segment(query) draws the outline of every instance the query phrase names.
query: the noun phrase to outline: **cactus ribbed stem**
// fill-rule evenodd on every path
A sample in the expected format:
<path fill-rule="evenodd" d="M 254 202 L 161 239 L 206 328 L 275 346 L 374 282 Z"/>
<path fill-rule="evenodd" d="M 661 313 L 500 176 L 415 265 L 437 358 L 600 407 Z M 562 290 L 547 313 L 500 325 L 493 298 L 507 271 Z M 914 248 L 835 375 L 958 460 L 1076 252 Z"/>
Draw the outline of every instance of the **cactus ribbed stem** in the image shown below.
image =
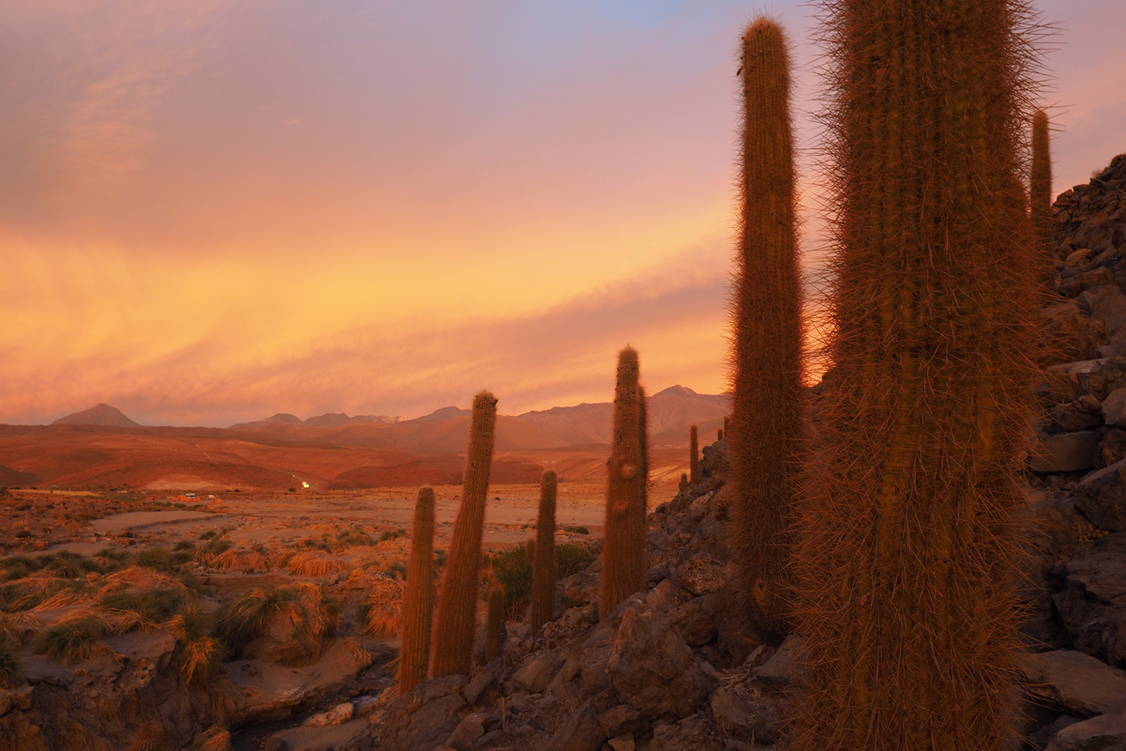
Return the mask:
<path fill-rule="evenodd" d="M 637 352 L 627 346 L 619 355 L 614 407 L 612 452 L 607 464 L 608 476 L 600 589 L 601 617 L 606 618 L 622 600 L 645 587 L 646 559 L 644 546 L 638 544 L 638 529 L 643 527 L 644 521 L 638 522 L 637 515 L 645 512 L 645 477 L 647 460 L 643 457 L 642 432 L 642 401 L 639 383 L 639 366 Z"/>
<path fill-rule="evenodd" d="M 795 217 L 793 140 L 789 106 L 790 65 L 787 41 L 780 26 L 766 19 L 758 19 L 747 28 L 742 41 L 744 129 L 739 263 L 734 318 L 733 434 L 729 434 L 737 502 L 732 510 L 736 521 L 735 550 L 741 576 L 740 585 L 751 625 L 765 641 L 777 643 L 787 631 L 786 584 L 802 438 L 801 302 Z"/>
<path fill-rule="evenodd" d="M 434 677 L 455 673 L 469 674 L 471 668 L 484 517 L 495 432 L 497 399 L 487 392 L 480 392 L 474 401 L 462 499 L 454 527 L 436 618 L 431 672 Z"/>
<path fill-rule="evenodd" d="M 1024 0 L 825 0 L 835 100 L 830 113 L 837 218 L 830 306 L 832 377 L 819 397 L 817 443 L 799 510 L 798 541 L 792 557 L 795 573 L 794 627 L 803 638 L 805 688 L 797 700 L 791 751 L 917 751 L 922 748 L 997 751 L 1015 748 L 1018 561 L 1022 544 L 1021 511 L 1026 504 L 1022 477 L 1030 424 L 1039 283 L 1024 189 L 1022 143 L 1027 127 L 1029 45 L 1014 25 L 1031 12 Z"/>
<path fill-rule="evenodd" d="M 543 625 L 553 617 L 554 612 L 556 578 L 554 537 L 555 531 L 555 516 L 557 489 L 557 477 L 554 471 L 548 470 L 542 475 L 538 514 L 536 543 L 530 551 L 530 555 L 534 556 L 531 611 L 531 626 L 533 634 L 538 634 Z"/>
<path fill-rule="evenodd" d="M 434 603 L 433 544 L 435 521 L 435 497 L 432 488 L 424 487 L 419 492 L 415 508 L 411 542 L 411 553 L 402 610 L 399 668 L 398 680 L 400 693 L 405 693 L 418 683 L 426 678 L 429 662 L 430 642 Z"/>

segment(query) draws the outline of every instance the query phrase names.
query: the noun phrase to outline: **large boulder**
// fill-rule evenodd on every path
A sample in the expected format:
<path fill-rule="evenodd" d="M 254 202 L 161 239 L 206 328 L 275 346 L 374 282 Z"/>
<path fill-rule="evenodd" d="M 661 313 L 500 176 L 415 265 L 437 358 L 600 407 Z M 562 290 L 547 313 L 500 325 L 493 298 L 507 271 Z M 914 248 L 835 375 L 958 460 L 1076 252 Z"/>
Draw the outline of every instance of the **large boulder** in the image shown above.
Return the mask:
<path fill-rule="evenodd" d="M 389 704 L 383 716 L 379 749 L 386 751 L 412 751 L 432 748 L 449 737 L 460 721 L 460 712 L 467 705 L 462 690 L 466 683 L 465 676 L 450 675 L 425 681 Z"/>
<path fill-rule="evenodd" d="M 1087 430 L 1047 435 L 1040 434 L 1029 456 L 1029 468 L 1038 473 L 1070 472 L 1087 470 L 1095 467 L 1099 460 L 1099 437 L 1098 432 Z"/>
<path fill-rule="evenodd" d="M 623 613 L 607 666 L 611 685 L 622 699 L 650 718 L 670 716 L 676 718 L 687 716 L 696 710 L 705 699 L 711 687 L 711 682 L 698 663 L 691 649 L 673 627 L 667 615 L 650 610 L 641 600 L 629 602 Z"/>
<path fill-rule="evenodd" d="M 1059 617 L 1076 648 L 1093 655 L 1111 664 L 1126 668 L 1126 533 L 1116 533 L 1097 540 L 1091 547 L 1065 563 L 1059 572 L 1064 582 L 1062 590 L 1052 595 Z"/>

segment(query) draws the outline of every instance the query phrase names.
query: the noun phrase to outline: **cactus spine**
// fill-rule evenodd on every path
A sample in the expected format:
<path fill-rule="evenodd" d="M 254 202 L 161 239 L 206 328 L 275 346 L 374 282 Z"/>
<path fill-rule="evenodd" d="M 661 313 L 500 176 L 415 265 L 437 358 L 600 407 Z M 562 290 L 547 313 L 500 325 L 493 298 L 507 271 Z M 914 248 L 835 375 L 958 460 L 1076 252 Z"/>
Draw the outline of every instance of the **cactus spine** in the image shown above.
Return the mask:
<path fill-rule="evenodd" d="M 1050 149 L 1049 120 L 1044 111 L 1036 110 L 1032 122 L 1032 156 L 1030 182 L 1030 214 L 1035 240 L 1045 259 L 1050 258 L 1055 248 L 1053 236 L 1054 232 L 1051 206 L 1052 202 L 1052 171 Z"/>
<path fill-rule="evenodd" d="M 642 455 L 642 402 L 639 385 L 639 365 L 637 351 L 627 346 L 619 355 L 615 396 L 611 455 L 608 461 L 608 478 L 600 588 L 601 617 L 606 618 L 622 600 L 643 588 L 646 574 L 645 546 L 638 544 L 638 530 L 645 522 L 638 523 L 637 515 L 644 515 L 645 491 L 644 486 L 645 460 Z"/>
<path fill-rule="evenodd" d="M 787 630 L 785 592 L 802 436 L 801 394 L 802 388 L 800 293 L 795 216 L 793 144 L 789 107 L 789 52 L 782 28 L 768 19 L 758 19 L 749 26 L 742 39 L 742 65 L 744 124 L 742 146 L 741 215 L 734 322 L 733 433 L 729 433 L 736 493 L 735 516 L 735 548 L 750 624 L 766 641 L 777 642 Z"/>
<path fill-rule="evenodd" d="M 483 655 L 485 664 L 500 656 L 503 643 L 504 606 L 504 593 L 498 586 L 494 586 L 489 593 L 488 599 L 484 649 Z"/>
<path fill-rule="evenodd" d="M 698 435 L 698 429 L 696 425 L 690 426 L 690 473 L 689 471 L 690 481 L 694 484 L 700 480 L 699 452 Z"/>
<path fill-rule="evenodd" d="M 533 634 L 538 634 L 543 625 L 553 617 L 556 579 L 554 541 L 557 486 L 557 477 L 554 471 L 548 470 L 542 475 L 537 525 L 536 543 L 529 552 L 533 555 L 533 573 L 531 615 L 531 626 Z"/>
<path fill-rule="evenodd" d="M 1013 24 L 1030 13 L 1022 0 L 826 0 L 835 101 L 828 118 L 834 129 L 836 219 L 830 353 L 835 372 L 820 405 L 819 442 L 799 511 L 798 541 L 792 558 L 796 572 L 795 629 L 804 637 L 805 688 L 798 702 L 791 751 L 914 751 L 925 749 L 999 751 L 1014 748 L 1014 661 L 1018 643 L 1015 588 L 1022 535 L 1017 513 L 1024 504 L 1020 474 L 1027 445 L 1038 282 L 1026 206 L 1021 146 L 1028 123 L 1019 103 L 1029 100 L 1027 42 Z"/>
<path fill-rule="evenodd" d="M 461 502 L 455 524 L 436 616 L 432 675 L 436 677 L 455 673 L 468 674 L 471 670 L 484 516 L 495 433 L 497 400 L 490 392 L 480 392 L 474 400 L 470 437 Z"/>
<path fill-rule="evenodd" d="M 435 497 L 432 488 L 424 487 L 419 492 L 415 508 L 411 544 L 411 552 L 402 609 L 399 668 L 399 693 L 405 693 L 427 676 L 434 601 L 433 548 L 435 518 Z"/>

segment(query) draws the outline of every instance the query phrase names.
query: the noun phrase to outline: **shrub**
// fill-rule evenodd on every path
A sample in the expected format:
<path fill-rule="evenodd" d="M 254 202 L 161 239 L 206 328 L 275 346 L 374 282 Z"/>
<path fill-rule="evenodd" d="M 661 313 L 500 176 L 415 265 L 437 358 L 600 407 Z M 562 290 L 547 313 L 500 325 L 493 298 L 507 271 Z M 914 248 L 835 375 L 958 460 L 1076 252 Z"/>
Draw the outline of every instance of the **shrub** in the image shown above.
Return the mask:
<path fill-rule="evenodd" d="M 492 555 L 490 560 L 494 577 L 504 593 L 504 613 L 508 619 L 519 618 L 530 602 L 533 573 L 532 565 L 526 544 Z"/>
<path fill-rule="evenodd" d="M 309 654 L 318 647 L 321 639 L 334 628 L 332 606 L 326 599 L 323 592 L 311 584 L 293 587 L 261 587 L 252 589 L 224 605 L 217 614 L 214 635 L 222 644 L 228 657 L 237 658 L 250 643 L 264 634 L 274 619 L 280 616 L 290 627 L 290 638 L 294 646 L 293 652 Z"/>
<path fill-rule="evenodd" d="M 591 534 L 589 528 L 585 526 L 564 526 L 562 529 L 566 532 L 576 534 L 587 535 Z"/>
<path fill-rule="evenodd" d="M 401 605 L 405 588 L 403 580 L 379 578 L 373 582 L 368 599 L 358 610 L 360 623 L 365 633 L 377 637 L 391 637 L 399 634 L 401 618 Z"/>
<path fill-rule="evenodd" d="M 386 568 L 384 573 L 390 578 L 395 579 L 405 579 L 407 575 L 407 566 L 401 561 L 395 561 Z"/>
<path fill-rule="evenodd" d="M 106 622 L 94 615 L 85 615 L 50 627 L 41 634 L 37 642 L 36 650 L 57 662 L 65 664 L 72 664 L 83 661 L 94 655 L 100 646 L 102 637 L 107 633 Z"/>
<path fill-rule="evenodd" d="M 397 529 L 384 531 L 380 536 L 378 540 L 380 542 L 397 539 L 406 536 L 406 530 L 398 527 Z"/>
<path fill-rule="evenodd" d="M 315 577 L 322 577 L 348 569 L 344 561 L 334 557 L 324 555 L 310 551 L 297 553 L 291 557 L 288 564 L 290 572 L 296 576 Z"/>
<path fill-rule="evenodd" d="M 555 545 L 555 553 L 557 577 L 561 579 L 579 572 L 588 567 L 594 561 L 595 555 L 587 546 L 571 543 L 564 543 Z"/>

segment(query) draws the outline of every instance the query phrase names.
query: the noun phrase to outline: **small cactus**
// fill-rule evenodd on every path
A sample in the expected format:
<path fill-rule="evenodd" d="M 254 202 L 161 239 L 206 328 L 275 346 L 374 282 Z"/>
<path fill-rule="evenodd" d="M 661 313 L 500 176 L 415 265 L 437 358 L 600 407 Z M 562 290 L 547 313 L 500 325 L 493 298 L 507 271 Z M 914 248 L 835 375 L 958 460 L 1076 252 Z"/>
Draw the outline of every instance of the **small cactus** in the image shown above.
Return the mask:
<path fill-rule="evenodd" d="M 700 478 L 699 449 L 698 438 L 698 429 L 696 425 L 690 426 L 690 480 L 693 484 L 699 482 Z"/>
<path fill-rule="evenodd" d="M 554 544 L 557 477 L 555 471 L 547 470 L 542 477 L 535 543 L 528 548 L 533 567 L 532 599 L 531 606 L 531 626 L 533 634 L 538 634 L 543 625 L 552 618 L 554 609 L 556 576 Z"/>
<path fill-rule="evenodd" d="M 435 519 L 435 497 L 432 488 L 424 487 L 419 492 L 415 508 L 411 542 L 411 554 L 402 609 L 399 668 L 399 691 L 404 694 L 427 676 L 434 601 L 433 542 Z"/>
<path fill-rule="evenodd" d="M 1050 148 L 1049 120 L 1047 114 L 1041 110 L 1037 110 L 1034 114 L 1032 122 L 1032 156 L 1030 182 L 1030 214 L 1035 240 L 1045 260 L 1051 257 L 1054 250 L 1054 232 L 1052 212 L 1052 170 Z"/>
<path fill-rule="evenodd" d="M 494 586 L 489 593 L 487 604 L 487 613 L 484 648 L 484 660 L 486 664 L 500 656 L 503 644 L 504 606 L 504 593 L 500 587 Z"/>
<path fill-rule="evenodd" d="M 481 392 L 474 400 L 470 438 L 461 503 L 455 523 L 436 616 L 431 672 L 434 677 L 450 674 L 469 674 L 472 660 L 482 535 L 491 461 L 494 443 L 497 399 L 488 392 Z"/>

